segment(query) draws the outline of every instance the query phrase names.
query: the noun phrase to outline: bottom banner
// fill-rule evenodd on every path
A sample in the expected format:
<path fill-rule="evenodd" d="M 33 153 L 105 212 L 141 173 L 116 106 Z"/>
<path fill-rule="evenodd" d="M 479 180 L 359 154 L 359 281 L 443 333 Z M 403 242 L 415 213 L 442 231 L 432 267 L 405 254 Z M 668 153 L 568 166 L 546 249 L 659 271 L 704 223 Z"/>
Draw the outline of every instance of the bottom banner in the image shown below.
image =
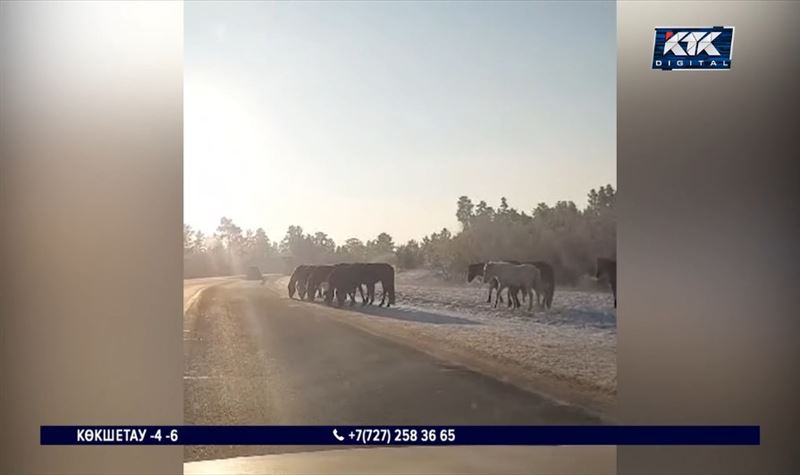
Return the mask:
<path fill-rule="evenodd" d="M 643 445 L 758 445 L 760 441 L 760 426 L 755 426 L 40 426 L 40 445 L 394 445 Z"/>

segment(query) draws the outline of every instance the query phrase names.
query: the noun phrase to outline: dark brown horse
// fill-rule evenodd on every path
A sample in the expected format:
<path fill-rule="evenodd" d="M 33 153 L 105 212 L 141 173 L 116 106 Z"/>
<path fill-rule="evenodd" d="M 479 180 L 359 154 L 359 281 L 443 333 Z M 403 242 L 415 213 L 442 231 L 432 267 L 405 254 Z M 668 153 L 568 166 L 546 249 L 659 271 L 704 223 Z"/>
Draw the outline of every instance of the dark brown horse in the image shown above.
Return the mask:
<path fill-rule="evenodd" d="M 393 267 L 386 263 L 361 263 L 357 264 L 353 264 L 355 275 L 360 284 L 366 285 L 367 289 L 367 303 L 373 304 L 375 296 L 375 285 L 380 282 L 382 289 L 381 299 L 379 306 L 387 305 L 388 306 L 395 304 L 395 272 Z"/>
<path fill-rule="evenodd" d="M 356 304 L 355 295 L 356 288 L 361 293 L 362 305 L 366 303 L 365 295 L 355 268 L 353 264 L 337 264 L 328 277 L 328 287 L 325 292 L 325 302 L 330 304 L 336 298 L 339 306 L 343 306 L 347 297 L 350 297 L 350 305 Z"/>
<path fill-rule="evenodd" d="M 327 287 L 328 277 L 334 269 L 334 265 L 320 265 L 316 266 L 310 266 L 312 267 L 307 280 L 305 292 L 305 299 L 313 302 L 316 296 L 323 297 L 323 291 L 322 287 L 324 283 Z"/>
<path fill-rule="evenodd" d="M 291 276 L 288 286 L 288 293 L 290 298 L 294 298 L 295 293 L 297 290 L 301 291 L 298 294 L 301 299 L 304 298 L 305 292 L 305 285 L 312 266 L 304 265 L 298 265 L 295 269 Z M 297 289 L 299 283 L 302 289 Z"/>
<path fill-rule="evenodd" d="M 617 295 L 616 264 L 615 260 L 604 258 L 597 258 L 596 263 L 596 272 L 595 276 L 598 280 L 605 275 L 610 284 L 614 298 L 614 308 L 617 308 Z"/>

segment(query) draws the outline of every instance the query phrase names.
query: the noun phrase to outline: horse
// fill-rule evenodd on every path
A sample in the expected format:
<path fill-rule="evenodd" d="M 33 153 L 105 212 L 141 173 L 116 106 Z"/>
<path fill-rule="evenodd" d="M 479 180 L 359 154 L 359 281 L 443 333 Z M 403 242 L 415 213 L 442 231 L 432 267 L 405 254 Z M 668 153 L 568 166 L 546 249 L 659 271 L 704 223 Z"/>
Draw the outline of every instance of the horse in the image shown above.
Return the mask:
<path fill-rule="evenodd" d="M 537 304 L 546 308 L 551 308 L 554 295 L 555 281 L 555 273 L 552 265 L 544 261 L 530 261 L 522 262 L 511 260 L 505 260 L 501 262 L 504 262 L 517 265 L 524 264 L 530 264 L 536 266 L 539 270 L 541 274 L 542 284 L 542 297 L 540 302 L 540 294 L 537 292 Z M 468 266 L 467 282 L 470 282 L 478 276 L 483 276 L 485 263 L 475 263 Z M 490 288 L 487 303 L 491 303 L 492 291 L 498 288 L 497 279 L 488 281 Z M 519 289 L 509 288 L 510 292 L 519 293 Z M 499 301 L 503 303 L 502 295 L 499 295 Z M 512 301 L 508 300 L 508 306 L 512 306 Z"/>
<path fill-rule="evenodd" d="M 475 278 L 479 276 L 483 278 L 485 263 L 481 262 L 482 263 L 473 263 L 468 266 L 467 283 L 472 282 Z M 487 298 L 487 303 L 491 303 L 492 291 L 497 288 L 497 284 L 496 280 L 492 280 L 489 282 L 489 294 Z"/>
<path fill-rule="evenodd" d="M 498 281 L 495 279 L 488 279 L 490 280 L 483 279 L 484 273 L 485 263 L 481 262 L 482 263 L 474 263 L 469 265 L 468 268 L 467 283 L 473 281 L 476 277 L 480 276 L 484 282 L 489 284 L 489 293 L 487 299 L 487 303 L 491 303 L 492 292 L 498 289 L 499 285 Z M 500 302 L 503 302 L 502 295 L 498 295 Z M 509 300 L 509 306 L 512 304 Z"/>
<path fill-rule="evenodd" d="M 366 303 L 363 289 L 353 264 L 337 264 L 328 277 L 328 287 L 325 292 L 324 297 L 326 303 L 331 304 L 335 296 L 340 307 L 344 305 L 346 298 L 350 296 L 350 306 L 354 305 L 356 301 L 355 296 L 355 291 L 357 287 L 361 295 L 362 305 Z"/>
<path fill-rule="evenodd" d="M 606 276 L 610 284 L 614 298 L 614 308 L 617 308 L 616 265 L 616 260 L 604 258 L 597 258 L 596 263 L 596 269 L 595 278 L 599 279 L 604 275 Z"/>
<path fill-rule="evenodd" d="M 541 281 L 543 293 L 543 301 L 539 303 L 539 295 L 537 292 L 537 305 L 543 305 L 544 308 L 551 309 L 554 295 L 555 283 L 555 272 L 552 265 L 544 261 L 533 261 L 531 262 L 525 262 L 522 264 L 530 264 L 536 266 L 541 275 Z"/>
<path fill-rule="evenodd" d="M 510 260 L 505 260 L 505 262 L 517 265 L 525 264 L 534 265 L 539 269 L 541 276 L 541 293 L 537 290 L 536 294 L 537 298 L 537 305 L 548 309 L 552 307 L 552 302 L 554 294 L 555 284 L 555 275 L 554 268 L 548 263 L 544 261 L 526 261 L 522 262 Z M 509 291 L 514 291 L 517 295 L 520 289 L 515 289 L 509 288 Z M 508 305 L 511 306 L 511 300 Z"/>
<path fill-rule="evenodd" d="M 381 282 L 382 292 L 381 299 L 379 306 L 387 305 L 387 307 L 395 304 L 395 272 L 393 267 L 386 263 L 358 263 L 353 265 L 354 274 L 359 283 L 366 285 L 368 293 L 367 300 L 362 300 L 362 304 L 373 304 L 375 295 L 375 284 Z"/>
<path fill-rule="evenodd" d="M 323 289 L 321 288 L 324 284 L 327 286 L 328 277 L 334 269 L 334 266 L 330 265 L 319 265 L 317 266 L 310 266 L 312 267 L 307 280 L 305 293 L 307 300 L 314 301 L 315 296 L 323 297 Z"/>
<path fill-rule="evenodd" d="M 305 265 L 298 265 L 295 269 L 290 278 L 288 285 L 288 291 L 289 297 L 293 299 L 299 283 L 302 286 L 300 298 L 304 298 L 305 292 L 305 283 L 311 270 L 311 266 Z"/>
<path fill-rule="evenodd" d="M 523 291 L 523 295 L 528 298 L 528 311 L 532 311 L 533 297 L 533 292 L 539 293 L 541 286 L 541 274 L 539 270 L 536 266 L 529 264 L 523 264 L 519 265 L 503 262 L 489 262 L 485 265 L 484 272 L 484 280 L 496 279 L 499 283 L 498 295 L 505 288 L 517 288 Z M 517 292 L 509 292 L 509 299 L 513 299 L 513 305 L 515 309 L 521 307 Z M 495 308 L 499 299 L 495 299 Z"/>

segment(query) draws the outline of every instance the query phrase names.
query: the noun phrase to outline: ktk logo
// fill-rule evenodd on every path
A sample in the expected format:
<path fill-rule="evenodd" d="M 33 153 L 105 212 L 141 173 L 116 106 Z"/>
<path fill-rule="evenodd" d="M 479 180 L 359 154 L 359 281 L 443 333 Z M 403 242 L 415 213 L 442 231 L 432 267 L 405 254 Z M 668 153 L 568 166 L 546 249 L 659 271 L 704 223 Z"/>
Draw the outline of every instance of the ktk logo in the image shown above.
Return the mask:
<path fill-rule="evenodd" d="M 684 32 L 674 33 L 670 32 L 665 33 L 666 42 L 664 48 L 664 54 L 672 53 L 678 56 L 694 56 L 702 52 L 707 52 L 708 55 L 719 56 L 719 52 L 713 45 L 713 41 L 722 33 L 718 32 Z M 680 46 L 680 42 L 683 42 L 687 45 L 685 50 Z"/>
<path fill-rule="evenodd" d="M 656 28 L 653 64 L 653 69 L 668 70 L 730 70 L 733 39 L 733 27 L 696 27 L 694 28 Z"/>

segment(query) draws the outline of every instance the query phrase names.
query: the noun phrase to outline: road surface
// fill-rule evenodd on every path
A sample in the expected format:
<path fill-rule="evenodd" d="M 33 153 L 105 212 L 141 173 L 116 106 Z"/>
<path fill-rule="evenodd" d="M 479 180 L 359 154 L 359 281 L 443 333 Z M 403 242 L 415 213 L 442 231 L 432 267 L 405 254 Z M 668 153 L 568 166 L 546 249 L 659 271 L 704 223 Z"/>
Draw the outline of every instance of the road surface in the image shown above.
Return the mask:
<path fill-rule="evenodd" d="M 332 312 L 349 312 L 320 304 L 291 300 L 270 286 L 236 280 L 228 282 L 196 282 L 199 287 L 216 284 L 204 292 L 185 318 L 186 369 L 185 374 L 185 424 L 296 424 L 300 425 L 373 424 L 593 424 L 601 421 L 575 407 L 562 405 L 467 369 L 435 358 L 410 346 L 397 343 L 331 318 Z M 197 460 L 309 450 L 305 447 L 218 447 L 186 447 L 186 460 Z"/>
<path fill-rule="evenodd" d="M 223 277 L 211 277 L 207 278 L 185 279 L 183 289 L 183 309 L 185 314 L 189 308 L 199 296 L 202 290 L 226 282 L 236 279 L 236 277 L 228 276 Z"/>

